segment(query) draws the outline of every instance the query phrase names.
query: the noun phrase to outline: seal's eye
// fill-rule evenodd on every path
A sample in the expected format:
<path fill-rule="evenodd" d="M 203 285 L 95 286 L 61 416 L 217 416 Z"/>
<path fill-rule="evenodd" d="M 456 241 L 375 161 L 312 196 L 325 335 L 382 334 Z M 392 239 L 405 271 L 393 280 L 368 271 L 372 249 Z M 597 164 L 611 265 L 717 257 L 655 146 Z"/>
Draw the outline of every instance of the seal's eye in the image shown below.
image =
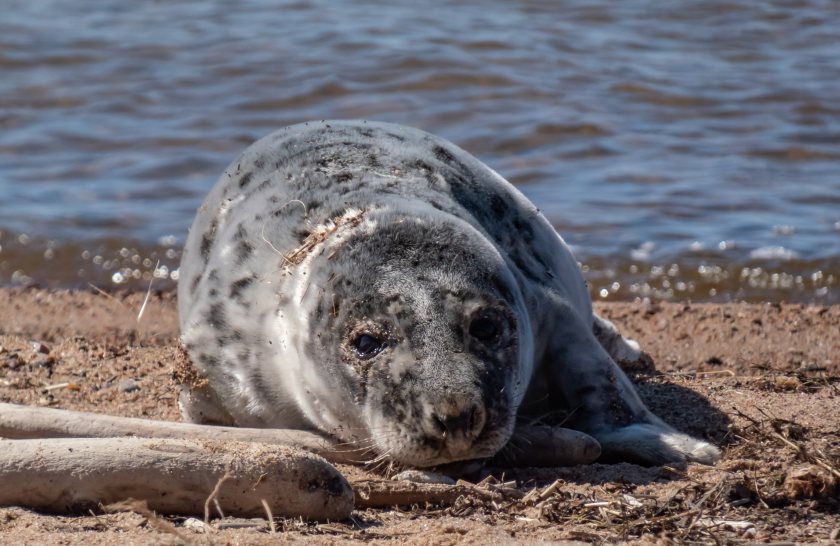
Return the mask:
<path fill-rule="evenodd" d="M 500 335 L 501 329 L 497 322 L 491 318 L 486 316 L 481 316 L 472 320 L 469 327 L 469 332 L 471 336 L 483 342 L 492 342 Z"/>
<path fill-rule="evenodd" d="M 364 359 L 372 358 L 384 349 L 386 345 L 384 341 L 370 334 L 361 334 L 352 341 L 352 344 L 356 351 L 359 358 Z"/>

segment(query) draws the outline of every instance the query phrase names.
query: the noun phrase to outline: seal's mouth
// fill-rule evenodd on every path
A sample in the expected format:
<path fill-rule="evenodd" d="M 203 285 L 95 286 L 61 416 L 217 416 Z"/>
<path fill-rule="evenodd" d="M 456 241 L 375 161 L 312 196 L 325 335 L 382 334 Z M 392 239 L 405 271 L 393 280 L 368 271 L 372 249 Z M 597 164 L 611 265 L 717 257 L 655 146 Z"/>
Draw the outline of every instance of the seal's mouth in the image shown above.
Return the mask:
<path fill-rule="evenodd" d="M 395 463 L 406 467 L 425 468 L 456 462 L 488 458 L 496 454 L 505 446 L 512 435 L 515 421 L 515 412 L 504 416 L 492 415 L 483 423 L 479 434 L 472 437 L 453 427 L 447 430 L 443 424 L 435 432 L 427 433 L 405 423 L 392 422 L 385 426 L 378 426 L 379 434 L 372 434 L 377 450 L 381 455 Z"/>

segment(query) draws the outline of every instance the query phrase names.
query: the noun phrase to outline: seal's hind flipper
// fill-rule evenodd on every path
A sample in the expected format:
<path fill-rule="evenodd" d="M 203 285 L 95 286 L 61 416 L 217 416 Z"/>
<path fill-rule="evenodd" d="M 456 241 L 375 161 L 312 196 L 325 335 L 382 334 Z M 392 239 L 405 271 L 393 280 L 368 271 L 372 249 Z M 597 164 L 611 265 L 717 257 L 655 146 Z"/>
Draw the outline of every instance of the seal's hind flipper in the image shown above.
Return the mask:
<path fill-rule="evenodd" d="M 630 461 L 650 465 L 690 461 L 712 464 L 719 458 L 720 452 L 714 446 L 679 432 L 651 413 L 640 399 L 633 385 L 595 336 L 588 319 L 581 318 L 576 310 L 555 295 L 555 299 L 549 311 L 550 319 L 545 322 L 546 347 L 538 365 L 536 381 L 544 381 L 548 388 L 549 399 L 555 410 L 564 410 L 569 413 L 569 420 L 563 425 L 590 433 L 601 445 L 603 459 Z"/>
<path fill-rule="evenodd" d="M 676 462 L 696 462 L 712 465 L 719 459 L 721 454 L 718 448 L 706 442 L 677 431 L 666 424 L 660 423 L 636 423 L 603 433 L 597 436 L 608 459 L 620 460 L 638 463 L 644 465 L 657 465 Z"/>
<path fill-rule="evenodd" d="M 593 313 L 593 333 L 603 347 L 611 357 L 625 372 L 643 372 L 650 373 L 655 372 L 655 366 L 650 356 L 641 349 L 637 341 L 623 337 L 614 324 L 610 321 Z"/>

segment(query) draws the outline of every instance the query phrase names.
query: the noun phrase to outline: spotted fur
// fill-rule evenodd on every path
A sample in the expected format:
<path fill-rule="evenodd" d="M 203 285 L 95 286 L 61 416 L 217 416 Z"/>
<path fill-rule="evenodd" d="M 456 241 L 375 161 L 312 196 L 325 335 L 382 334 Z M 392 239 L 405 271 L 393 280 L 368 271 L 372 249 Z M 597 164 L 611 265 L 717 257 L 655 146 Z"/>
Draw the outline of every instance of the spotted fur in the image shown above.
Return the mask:
<path fill-rule="evenodd" d="M 186 245 L 180 271 L 179 302 L 183 340 L 199 370 L 209 381 L 210 412 L 183 406 L 185 418 L 245 426 L 311 429 L 371 448 L 398 462 L 419 467 L 489 456 L 504 446 L 513 433 L 517 416 L 567 413 L 568 423 L 597 437 L 607 455 L 649 463 L 683 460 L 714 461 L 716 448 L 671 429 L 647 410 L 611 356 L 638 358 L 638 347 L 624 340 L 609 323 L 594 316 L 582 276 L 567 246 L 533 205 L 500 176 L 454 144 L 418 130 L 383 123 L 332 121 L 286 127 L 252 145 L 226 169 L 198 212 Z M 376 340 L 377 354 L 366 357 L 358 346 L 362 339 Z"/>

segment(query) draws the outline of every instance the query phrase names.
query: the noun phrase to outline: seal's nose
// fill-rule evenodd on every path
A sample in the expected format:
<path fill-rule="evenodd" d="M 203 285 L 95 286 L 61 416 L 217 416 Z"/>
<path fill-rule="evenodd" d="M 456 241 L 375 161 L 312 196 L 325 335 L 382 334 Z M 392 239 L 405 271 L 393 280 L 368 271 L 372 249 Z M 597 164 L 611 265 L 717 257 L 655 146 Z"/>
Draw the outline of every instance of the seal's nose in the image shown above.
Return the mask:
<path fill-rule="evenodd" d="M 460 397 L 452 397 L 436 406 L 433 418 L 436 427 L 443 440 L 451 447 L 455 447 L 463 443 L 468 447 L 480 434 L 484 427 L 486 419 L 486 413 L 482 404 L 473 400 Z"/>

